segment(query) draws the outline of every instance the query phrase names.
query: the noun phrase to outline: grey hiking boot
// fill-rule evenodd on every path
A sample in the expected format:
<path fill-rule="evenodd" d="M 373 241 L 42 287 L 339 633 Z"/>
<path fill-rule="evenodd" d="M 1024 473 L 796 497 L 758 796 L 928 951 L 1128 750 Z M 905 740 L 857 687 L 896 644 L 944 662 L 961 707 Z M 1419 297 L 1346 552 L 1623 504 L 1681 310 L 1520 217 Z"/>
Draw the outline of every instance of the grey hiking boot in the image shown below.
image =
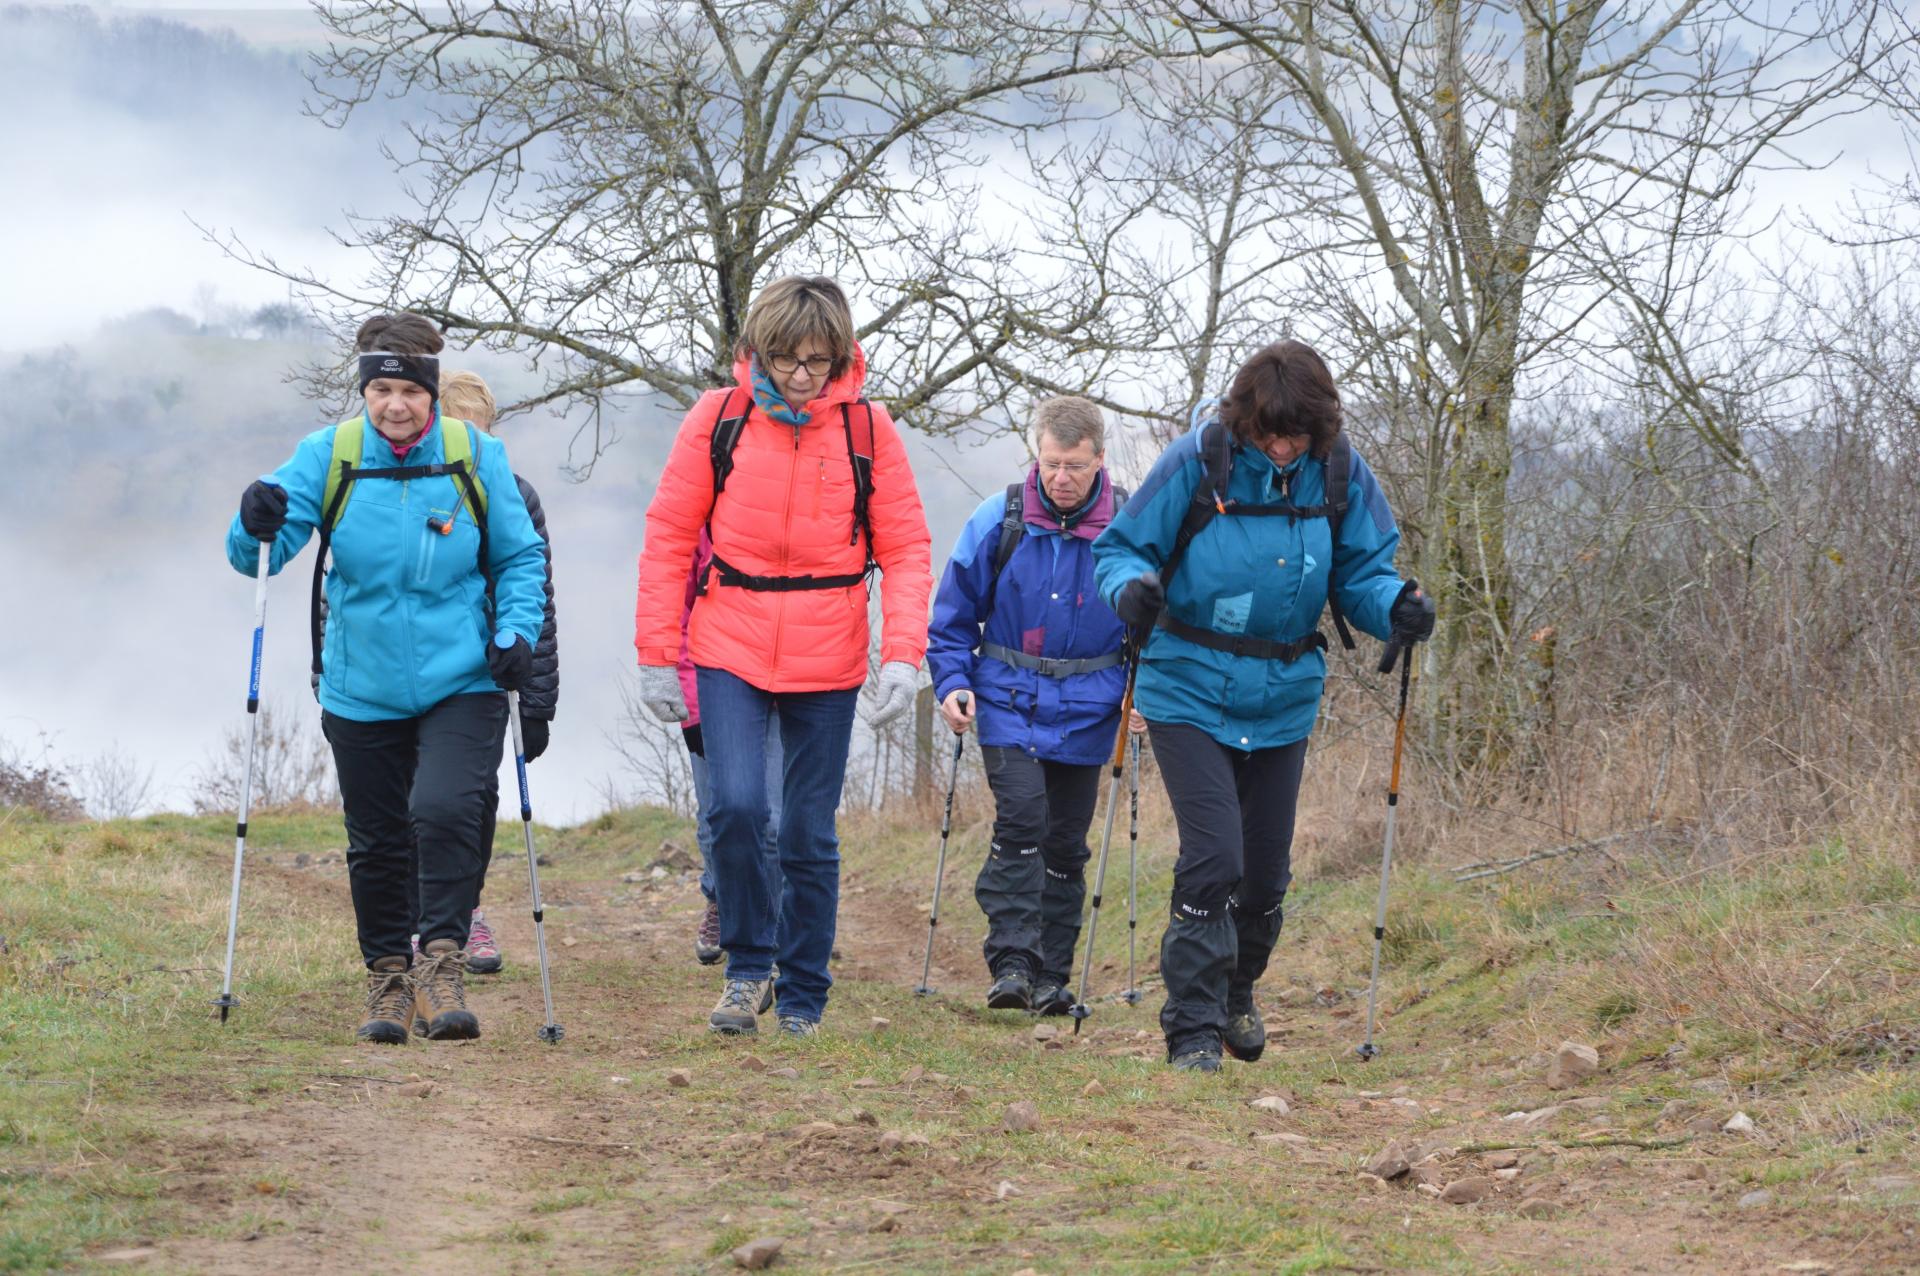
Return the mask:
<path fill-rule="evenodd" d="M 796 1016 L 783 1015 L 779 1016 L 779 1031 L 783 1036 L 802 1039 L 814 1037 L 818 1034 L 820 1026 L 817 1021 L 803 1019 Z"/>
<path fill-rule="evenodd" d="M 366 998 L 366 1018 L 356 1033 L 357 1039 L 380 1044 L 405 1044 L 408 1037 L 407 1026 L 415 998 L 415 992 L 409 971 L 410 958 L 403 955 L 377 959 L 369 971 Z"/>
<path fill-rule="evenodd" d="M 427 1025 L 426 1036 L 434 1040 L 475 1040 L 481 1035 L 477 1016 L 467 1008 L 464 995 L 464 977 L 467 955 L 452 939 L 432 940 L 424 946 L 421 960 L 414 967 L 412 979 L 416 993 L 415 1020 L 424 1019 Z"/>
<path fill-rule="evenodd" d="M 757 1033 L 757 1018 L 772 1002 L 772 978 L 760 979 L 728 979 L 722 996 L 710 1014 L 709 1025 L 711 1031 L 729 1035 L 753 1035 Z"/>

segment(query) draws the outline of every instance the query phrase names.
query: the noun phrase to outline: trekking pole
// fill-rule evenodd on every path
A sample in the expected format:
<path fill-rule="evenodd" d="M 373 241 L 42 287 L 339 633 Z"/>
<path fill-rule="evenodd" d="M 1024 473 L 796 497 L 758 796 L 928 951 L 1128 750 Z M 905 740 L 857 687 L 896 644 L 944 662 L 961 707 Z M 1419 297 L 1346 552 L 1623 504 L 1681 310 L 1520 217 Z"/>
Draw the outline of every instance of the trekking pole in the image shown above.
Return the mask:
<path fill-rule="evenodd" d="M 534 922 L 545 1019 L 538 1033 L 539 1039 L 550 1044 L 558 1044 L 563 1036 L 563 1028 L 555 1022 L 550 980 L 548 952 L 544 937 L 543 906 L 538 877 L 519 696 L 517 691 L 507 692 L 529 877 L 532 913 Z"/>
<path fill-rule="evenodd" d="M 260 669 L 262 660 L 266 598 L 273 538 L 260 541 L 254 606 L 255 624 L 253 631 L 247 705 L 249 728 L 243 783 L 236 825 L 236 837 L 222 993 L 212 1004 L 219 1008 L 220 1021 L 224 1024 L 237 1003 L 232 994 L 233 969 L 246 836 L 250 807 L 254 760 L 257 749 Z"/>
<path fill-rule="evenodd" d="M 929 924 L 929 929 L 921 981 L 914 991 L 917 996 L 929 996 L 935 991 L 929 984 L 933 944 L 937 926 L 944 873 L 944 864 L 948 848 L 958 772 L 964 745 L 964 732 L 956 733 L 949 787 L 946 795 Z M 969 702 L 968 692 L 958 692 L 958 702 L 963 714 Z"/>
<path fill-rule="evenodd" d="M 1120 724 L 1112 761 L 1105 822 L 1092 899 L 1086 951 L 1078 995 L 1069 1012 L 1074 1020 L 1073 1032 L 1076 1036 L 1081 1024 L 1092 1012 L 1086 1001 L 1086 992 L 1089 984 L 1106 869 L 1117 809 L 1119 791 L 1126 755 L 1135 676 L 1138 668 L 1138 644 L 1130 637 L 1127 646 L 1127 677 L 1120 714 Z"/>
<path fill-rule="evenodd" d="M 1381 871 L 1373 935 L 1372 968 L 1369 990 L 1365 1041 L 1356 1051 L 1362 1061 L 1372 1060 L 1379 1052 L 1374 1042 L 1377 989 L 1389 887 L 1389 874 L 1394 840 L 1410 678 L 1413 656 L 1412 644 L 1390 639 L 1378 667 L 1379 672 L 1390 674 L 1397 660 L 1400 664 L 1400 687 L 1388 795 Z"/>
<path fill-rule="evenodd" d="M 1139 837 L 1139 790 L 1141 759 L 1140 735 L 1129 733 L 1130 764 L 1130 825 L 1129 896 L 1128 985 L 1121 999 L 1127 1004 L 1132 1005 L 1140 1003 L 1142 995 L 1137 983 L 1136 950 L 1137 922 L 1137 861 Z"/>

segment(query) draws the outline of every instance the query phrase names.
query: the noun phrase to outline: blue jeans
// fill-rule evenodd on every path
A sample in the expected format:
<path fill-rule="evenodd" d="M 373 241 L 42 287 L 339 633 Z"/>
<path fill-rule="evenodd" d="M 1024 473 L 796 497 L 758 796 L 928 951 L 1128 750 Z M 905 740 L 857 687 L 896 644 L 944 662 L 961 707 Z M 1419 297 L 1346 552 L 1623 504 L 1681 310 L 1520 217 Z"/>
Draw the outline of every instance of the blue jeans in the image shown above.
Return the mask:
<path fill-rule="evenodd" d="M 837 921 L 839 858 L 835 818 L 842 792 L 858 689 L 799 693 L 768 693 L 725 671 L 699 667 L 697 677 L 711 794 L 710 815 L 722 945 L 728 955 L 728 979 L 764 980 L 778 961 L 776 993 L 780 1015 L 818 1022 L 832 982 L 828 967 Z M 766 744 L 770 717 L 777 719 L 783 750 L 780 820 L 772 849 L 763 837 L 772 809 L 772 789 L 767 780 Z"/>
<path fill-rule="evenodd" d="M 699 882 L 701 892 L 709 902 L 715 899 L 711 812 L 711 783 L 704 748 L 702 753 L 688 753 L 697 811 L 696 839 L 703 866 Z M 769 715 L 766 742 L 766 777 L 771 813 L 766 831 L 768 854 L 772 855 L 782 807 L 782 755 L 777 714 Z"/>

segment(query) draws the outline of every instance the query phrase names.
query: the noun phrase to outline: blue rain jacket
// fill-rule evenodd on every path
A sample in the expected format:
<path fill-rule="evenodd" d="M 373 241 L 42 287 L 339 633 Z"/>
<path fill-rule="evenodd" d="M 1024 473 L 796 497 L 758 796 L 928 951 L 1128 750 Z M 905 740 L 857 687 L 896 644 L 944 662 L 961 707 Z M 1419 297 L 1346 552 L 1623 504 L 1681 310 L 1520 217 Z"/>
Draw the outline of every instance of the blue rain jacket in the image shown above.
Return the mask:
<path fill-rule="evenodd" d="M 1350 624 L 1384 641 L 1390 631 L 1390 610 L 1403 585 L 1393 566 L 1399 535 L 1379 482 L 1356 450 L 1349 478 L 1349 504 L 1336 546 L 1325 519 L 1217 516 L 1191 543 L 1168 588 L 1168 611 L 1177 619 L 1212 630 L 1289 642 L 1313 633 L 1327 601 L 1328 577 Z M 1314 725 L 1325 676 L 1325 654 L 1313 650 L 1291 663 L 1213 650 L 1156 627 L 1146 645 L 1135 691 L 1135 707 L 1150 721 L 1195 725 L 1226 746 L 1247 750 L 1282 746 L 1308 737 Z M 1199 442 L 1202 430 L 1222 428 L 1211 419 L 1174 441 L 1094 547 L 1100 594 L 1111 605 L 1125 585 L 1147 570 L 1162 571 L 1205 469 Z M 1227 496 L 1242 503 L 1314 506 L 1324 501 L 1324 464 L 1306 454 L 1279 470 L 1258 447 L 1235 446 Z"/>
<path fill-rule="evenodd" d="M 1029 472 L 1024 506 L 1025 533 L 995 586 L 991 580 L 1005 509 L 1004 493 L 985 499 L 961 531 L 936 593 L 929 629 L 928 660 L 937 696 L 943 701 L 954 689 L 970 688 L 978 699 L 976 728 L 981 745 L 1017 748 L 1045 761 L 1096 766 L 1112 757 L 1126 675 L 1119 664 L 1058 679 L 978 653 L 983 640 L 1042 657 L 1069 659 L 1098 657 L 1121 649 L 1125 627 L 1096 591 L 1092 543 L 1112 515 L 1112 486 L 1104 471 L 1087 512 L 1067 530 L 1039 494 L 1035 470 Z"/>
<path fill-rule="evenodd" d="M 479 534 L 449 475 L 409 480 L 357 479 L 334 529 L 325 588 L 328 608 L 319 699 L 324 709 L 349 720 L 370 721 L 415 717 L 452 695 L 500 690 L 488 672 L 484 649 L 489 639 L 484 579 L 478 567 Z M 476 469 L 486 497 L 490 565 L 496 584 L 495 633 L 504 629 L 535 645 L 543 623 L 545 554 L 499 439 L 474 430 Z M 274 574 L 295 557 L 317 529 L 335 427 L 328 426 L 303 438 L 290 459 L 264 478 L 289 492 L 287 521 L 275 540 L 269 562 Z M 464 422 L 437 420 L 402 460 L 368 420 L 359 465 L 371 469 L 443 462 L 441 427 L 468 429 Z M 227 536 L 227 557 L 236 570 L 251 577 L 257 571 L 259 541 L 245 532 L 236 514 Z M 429 526 L 429 518 L 455 520 L 445 535 Z"/>

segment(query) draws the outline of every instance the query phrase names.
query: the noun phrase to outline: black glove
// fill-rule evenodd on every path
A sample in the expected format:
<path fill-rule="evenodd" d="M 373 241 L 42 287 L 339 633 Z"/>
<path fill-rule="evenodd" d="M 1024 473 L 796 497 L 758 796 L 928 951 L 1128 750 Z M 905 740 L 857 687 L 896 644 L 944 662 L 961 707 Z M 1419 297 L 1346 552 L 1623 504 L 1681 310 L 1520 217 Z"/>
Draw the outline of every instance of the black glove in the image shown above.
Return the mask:
<path fill-rule="evenodd" d="M 525 761 L 530 763 L 542 755 L 548 747 L 550 736 L 550 721 L 543 719 L 522 716 L 522 737 Z"/>
<path fill-rule="evenodd" d="M 1435 627 L 1436 608 L 1432 599 L 1419 589 L 1416 581 L 1408 580 L 1389 611 L 1392 635 L 1403 643 L 1416 643 L 1430 639 Z"/>
<path fill-rule="evenodd" d="M 244 492 L 241 498 L 239 516 L 243 528 L 250 536 L 263 541 L 273 540 L 284 525 L 288 508 L 288 494 L 283 487 L 261 480 L 255 480 Z"/>
<path fill-rule="evenodd" d="M 511 636 L 511 646 L 502 647 L 497 640 L 488 644 L 486 655 L 489 670 L 493 679 L 502 690 L 513 691 L 521 690 L 532 674 L 533 656 L 532 648 L 523 637 L 502 632 L 501 636 Z"/>
<path fill-rule="evenodd" d="M 1118 595 L 1115 610 L 1124 623 L 1136 628 L 1146 628 L 1154 624 L 1165 605 L 1166 598 L 1158 573 L 1149 570 L 1126 584 Z"/>
<path fill-rule="evenodd" d="M 682 724 L 683 743 L 691 756 L 704 759 L 704 745 L 703 734 L 699 723 Z"/>

